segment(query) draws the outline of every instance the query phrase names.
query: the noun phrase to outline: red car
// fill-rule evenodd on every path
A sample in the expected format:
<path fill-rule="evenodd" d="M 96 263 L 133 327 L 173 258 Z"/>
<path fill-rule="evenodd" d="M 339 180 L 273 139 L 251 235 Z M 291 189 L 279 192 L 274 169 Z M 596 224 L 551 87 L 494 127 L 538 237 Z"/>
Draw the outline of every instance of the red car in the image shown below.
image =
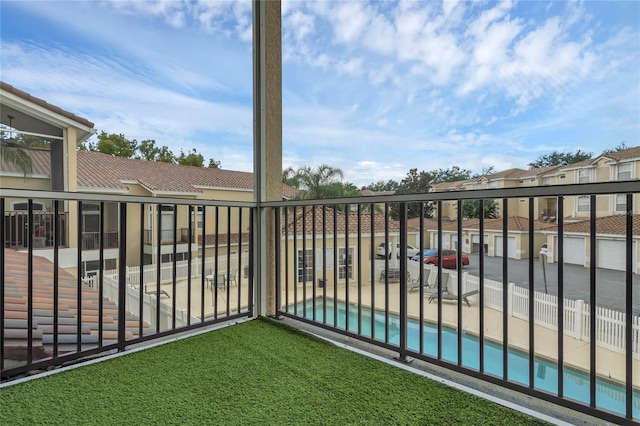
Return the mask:
<path fill-rule="evenodd" d="M 445 268 L 455 269 L 457 260 L 457 250 L 441 250 L 442 262 L 442 267 Z M 438 253 L 437 251 L 433 254 L 424 258 L 424 264 L 438 265 L 439 262 Z M 462 253 L 462 263 L 463 267 L 469 265 L 469 259 L 468 254 Z"/>

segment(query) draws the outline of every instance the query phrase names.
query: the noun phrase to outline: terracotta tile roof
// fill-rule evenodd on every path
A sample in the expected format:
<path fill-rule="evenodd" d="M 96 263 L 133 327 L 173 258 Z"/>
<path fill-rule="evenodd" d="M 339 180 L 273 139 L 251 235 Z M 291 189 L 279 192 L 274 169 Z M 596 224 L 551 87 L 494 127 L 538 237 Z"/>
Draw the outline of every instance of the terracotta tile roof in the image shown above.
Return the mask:
<path fill-rule="evenodd" d="M 27 359 L 28 343 L 27 325 L 28 325 L 27 254 L 5 249 L 5 285 L 4 316 L 5 324 L 4 357 L 19 362 Z M 32 356 L 34 360 L 52 356 L 54 327 L 53 314 L 53 264 L 44 258 L 33 256 L 33 316 Z M 58 303 L 59 314 L 58 331 L 58 352 L 76 351 L 76 339 L 78 314 L 77 295 L 77 279 L 64 270 L 59 268 Z M 83 348 L 94 347 L 98 344 L 99 313 L 98 309 L 99 295 L 96 291 L 85 284 L 82 289 L 82 328 L 81 340 Z M 115 319 L 117 315 L 117 304 L 105 298 L 103 302 L 103 344 L 107 345 L 115 342 L 117 337 L 117 328 Z M 127 311 L 127 338 L 136 337 L 138 330 L 138 319 Z M 144 322 L 143 327 L 148 329 L 148 324 Z"/>
<path fill-rule="evenodd" d="M 520 178 L 529 178 L 538 177 L 547 174 L 552 174 L 563 166 L 557 165 L 551 166 L 539 168 L 535 168 L 524 171 L 520 176 Z"/>
<path fill-rule="evenodd" d="M 315 228 L 316 234 L 322 234 L 324 224 L 324 232 L 328 235 L 334 233 L 334 214 L 336 219 L 337 231 L 338 234 L 344 234 L 346 229 L 346 220 L 347 216 L 344 212 L 338 211 L 328 207 L 325 210 L 326 221 L 323 221 L 323 213 L 322 206 L 304 206 L 305 219 L 303 224 L 303 208 L 297 208 L 294 216 L 292 209 L 289 209 L 285 223 L 285 218 L 281 218 L 282 233 L 287 232 L 291 237 L 295 226 L 297 235 L 301 235 L 304 228 L 304 233 L 308 235 L 312 235 L 313 212 L 315 208 Z M 385 221 L 384 214 L 374 213 L 374 233 L 385 233 Z M 369 235 L 371 231 L 371 213 L 363 213 L 361 216 L 361 233 Z M 357 233 L 357 213 L 350 213 L 348 216 L 348 229 L 350 234 Z M 389 220 L 389 232 L 393 233 L 400 231 L 399 222 L 394 220 Z"/>
<path fill-rule="evenodd" d="M 522 174 L 528 172 L 522 169 L 516 168 L 512 168 L 489 175 L 483 176 L 488 180 L 511 179 L 515 179 L 519 178 Z"/>
<path fill-rule="evenodd" d="M 88 120 L 78 116 L 70 112 L 64 110 L 56 106 L 52 105 L 41 99 L 33 96 L 28 93 L 18 89 L 7 83 L 0 81 L 0 89 L 10 93 L 20 98 L 40 106 L 50 111 L 58 114 L 75 121 L 85 126 L 93 128 L 95 124 Z"/>
<path fill-rule="evenodd" d="M 637 147 L 632 147 L 627 149 L 612 153 L 602 154 L 599 158 L 605 157 L 613 160 L 617 162 L 618 161 L 633 159 L 640 159 L 640 146 L 635 146 Z"/>
<path fill-rule="evenodd" d="M 80 190 L 103 189 L 126 190 L 127 186 L 122 181 L 130 181 L 137 182 L 153 192 L 176 192 L 197 194 L 202 193 L 202 187 L 240 189 L 253 190 L 253 173 L 201 167 L 185 166 L 174 164 L 117 157 L 97 152 L 83 151 L 77 151 L 78 173 L 78 186 Z M 50 152 L 46 149 L 29 151 L 33 160 L 33 170 L 34 174 L 50 175 Z M 290 198 L 299 190 L 283 183 L 283 196 Z M 15 165 L 2 162 L 0 166 L 0 170 L 19 172 Z"/>
<path fill-rule="evenodd" d="M 240 234 L 236 233 L 228 234 L 218 234 L 217 244 L 223 247 L 227 245 L 229 240 L 231 245 L 237 245 L 240 240 L 242 244 L 248 244 L 250 240 L 250 233 L 244 233 Z M 216 246 L 216 234 L 206 234 L 205 237 L 205 246 Z M 197 239 L 200 246 L 202 243 L 202 235 L 199 235 Z"/>
<path fill-rule="evenodd" d="M 626 231 L 626 215 L 614 215 L 612 216 L 600 217 L 595 219 L 596 227 L 597 234 L 625 235 Z M 590 220 L 587 219 L 582 221 L 564 224 L 564 232 L 579 233 L 589 234 L 590 230 Z M 640 215 L 634 215 L 632 228 L 633 235 L 640 236 Z M 553 226 L 556 231 L 558 226 Z"/>
<path fill-rule="evenodd" d="M 528 218 L 517 216 L 508 217 L 508 231 L 528 231 L 529 227 L 529 222 Z M 503 230 L 503 218 L 497 219 L 484 219 L 484 230 Z M 463 229 L 470 229 L 475 230 L 479 229 L 479 219 L 465 219 L 462 223 Z M 431 231 L 437 231 L 438 224 L 436 219 L 428 218 L 424 218 L 424 229 Z M 556 226 L 552 223 L 536 220 L 534 222 L 534 230 L 545 230 Z M 457 231 L 457 221 L 442 221 L 442 229 L 445 231 Z M 413 218 L 408 220 L 408 227 L 412 230 L 419 230 L 419 218 Z"/>

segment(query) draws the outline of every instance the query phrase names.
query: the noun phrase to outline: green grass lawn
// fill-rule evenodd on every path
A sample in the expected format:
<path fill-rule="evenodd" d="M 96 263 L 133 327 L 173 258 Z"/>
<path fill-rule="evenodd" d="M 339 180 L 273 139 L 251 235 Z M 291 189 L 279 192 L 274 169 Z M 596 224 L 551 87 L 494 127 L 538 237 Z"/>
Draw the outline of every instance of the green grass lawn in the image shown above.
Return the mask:
<path fill-rule="evenodd" d="M 0 425 L 48 424 L 71 425 L 210 424 L 241 425 L 368 424 L 372 425 L 491 424 L 545 424 L 539 420 L 438 383 L 423 377 L 340 348 L 275 321 L 265 319 L 247 322 L 80 368 L 23 383 L 0 390 Z"/>

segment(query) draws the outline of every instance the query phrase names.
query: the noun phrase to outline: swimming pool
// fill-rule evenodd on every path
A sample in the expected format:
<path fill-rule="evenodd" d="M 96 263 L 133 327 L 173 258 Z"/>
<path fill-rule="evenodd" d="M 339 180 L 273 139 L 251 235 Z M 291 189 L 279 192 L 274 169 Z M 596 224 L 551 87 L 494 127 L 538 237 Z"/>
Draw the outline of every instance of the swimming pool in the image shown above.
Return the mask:
<path fill-rule="evenodd" d="M 600 409 L 608 410 L 625 416 L 625 388 L 603 380 L 596 379 L 596 406 Z M 574 370 L 565 368 L 563 372 L 564 382 L 564 397 L 589 404 L 590 376 Z M 558 387 L 558 370 L 556 364 L 536 358 L 534 368 L 535 373 L 534 384 L 536 389 L 557 395 Z M 529 386 L 529 362 L 528 355 L 509 349 L 508 360 L 508 380 Z M 373 334 L 371 326 L 371 309 L 361 308 L 361 335 L 384 342 L 386 329 L 384 312 L 375 312 Z M 484 361 L 485 373 L 503 377 L 502 346 L 485 340 L 484 345 Z M 462 366 L 473 369 L 479 370 L 479 341 L 477 337 L 464 334 L 462 341 Z M 457 363 L 458 348 L 457 331 L 443 326 L 442 333 L 442 358 L 453 363 Z M 423 330 L 424 346 L 424 353 L 437 358 L 437 326 L 425 323 Z M 326 309 L 326 323 L 334 327 L 334 305 L 331 299 L 326 299 L 326 305 L 322 305 L 322 299 L 317 299 L 315 306 L 316 322 L 323 322 L 323 316 Z M 419 321 L 408 319 L 407 347 L 419 353 L 420 337 Z M 398 345 L 400 340 L 400 318 L 389 313 L 389 343 Z M 296 315 L 313 318 L 314 303 L 309 299 L 304 305 L 300 303 L 296 305 Z M 349 313 L 349 331 L 358 333 L 358 307 L 350 304 Z M 337 305 L 337 328 L 345 329 L 347 316 L 344 303 L 340 301 Z M 633 418 L 640 418 L 640 392 L 633 392 Z"/>

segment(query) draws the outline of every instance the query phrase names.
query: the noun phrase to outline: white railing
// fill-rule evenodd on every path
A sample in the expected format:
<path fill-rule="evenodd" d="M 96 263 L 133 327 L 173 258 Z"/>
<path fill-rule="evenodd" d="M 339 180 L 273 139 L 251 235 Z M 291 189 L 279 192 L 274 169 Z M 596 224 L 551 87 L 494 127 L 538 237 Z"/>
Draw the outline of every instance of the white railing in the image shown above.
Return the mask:
<path fill-rule="evenodd" d="M 620 353 L 625 353 L 625 332 L 626 326 L 625 313 L 602 307 L 596 307 L 596 345 Z M 590 340 L 590 305 L 582 300 L 564 299 L 563 308 L 564 334 L 586 342 Z M 557 296 L 534 291 L 534 320 L 537 325 L 554 330 L 558 330 L 558 300 Z M 510 282 L 507 287 L 509 316 L 529 321 L 529 289 L 517 286 Z M 503 283 L 485 278 L 484 283 L 484 296 L 485 306 L 502 312 Z M 632 326 L 632 352 L 634 357 L 640 358 L 640 321 L 638 317 L 633 317 Z M 479 289 L 479 278 L 463 271 L 463 292 Z M 457 271 L 449 271 L 449 289 L 452 293 L 457 294 Z M 478 301 L 477 295 L 471 299 Z"/>

